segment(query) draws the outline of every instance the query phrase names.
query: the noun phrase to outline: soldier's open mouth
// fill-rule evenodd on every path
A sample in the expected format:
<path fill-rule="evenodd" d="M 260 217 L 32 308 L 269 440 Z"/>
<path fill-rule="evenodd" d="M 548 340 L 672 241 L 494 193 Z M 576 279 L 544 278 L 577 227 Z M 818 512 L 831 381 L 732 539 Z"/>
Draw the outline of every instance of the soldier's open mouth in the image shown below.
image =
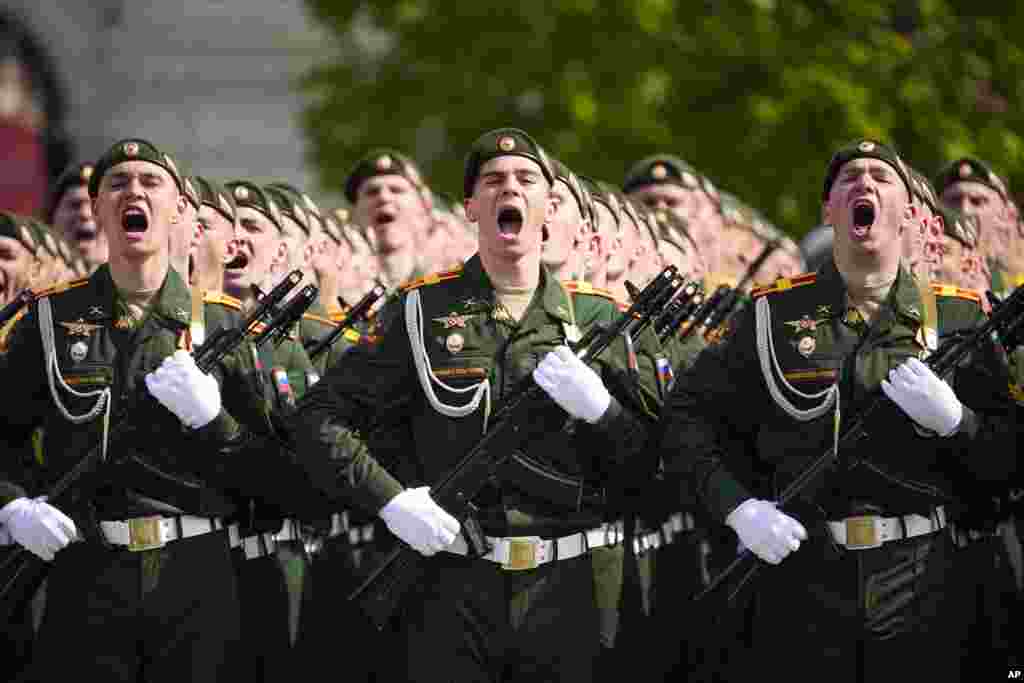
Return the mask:
<path fill-rule="evenodd" d="M 240 270 L 245 268 L 248 264 L 248 257 L 243 253 L 240 250 L 231 261 L 225 266 L 226 270 Z"/>
<path fill-rule="evenodd" d="M 514 207 L 507 207 L 500 210 L 498 216 L 498 226 L 500 234 L 513 235 L 518 234 L 522 227 L 523 221 L 523 216 L 519 209 Z"/>
<path fill-rule="evenodd" d="M 96 238 L 96 230 L 94 225 L 85 225 L 77 227 L 73 232 L 73 237 L 75 241 L 88 241 Z"/>
<path fill-rule="evenodd" d="M 546 243 L 549 239 L 550 235 L 548 226 L 545 223 L 542 227 L 542 243 Z"/>
<path fill-rule="evenodd" d="M 122 218 L 122 226 L 126 232 L 144 232 L 148 227 L 148 219 L 145 213 L 139 209 L 130 208 L 124 211 Z"/>
<path fill-rule="evenodd" d="M 869 231 L 875 220 L 875 206 L 866 200 L 857 200 L 853 206 L 853 231 L 856 236 L 861 237 L 865 236 Z"/>

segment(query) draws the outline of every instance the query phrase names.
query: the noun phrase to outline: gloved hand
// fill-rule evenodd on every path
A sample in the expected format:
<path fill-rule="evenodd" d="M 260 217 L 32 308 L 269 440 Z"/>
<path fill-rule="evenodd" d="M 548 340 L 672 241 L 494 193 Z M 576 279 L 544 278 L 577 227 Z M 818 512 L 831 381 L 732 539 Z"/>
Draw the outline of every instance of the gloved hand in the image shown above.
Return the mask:
<path fill-rule="evenodd" d="M 214 377 L 202 372 L 196 365 L 191 355 L 183 350 L 178 350 L 172 356 L 165 358 L 158 369 L 146 375 L 145 379 L 148 390 L 159 402 L 176 416 L 186 425 L 194 429 L 201 428 L 210 422 L 219 414 L 221 407 L 221 399 L 219 385 Z"/>
<path fill-rule="evenodd" d="M 0 530 L 6 531 L 11 539 L 45 561 L 52 561 L 55 553 L 77 539 L 77 530 L 73 521 L 59 510 L 41 499 L 31 499 L 22 497 L 14 500 L 0 508 Z"/>
<path fill-rule="evenodd" d="M 807 532 L 800 522 L 778 510 L 775 503 L 751 498 L 746 500 L 728 515 L 725 521 L 736 532 L 744 546 L 748 548 L 761 559 L 772 564 L 779 564 L 786 556 L 800 547 L 800 542 L 807 539 Z"/>
<path fill-rule="evenodd" d="M 534 380 L 558 405 L 575 418 L 582 419 L 591 424 L 596 423 L 609 407 L 611 398 L 600 377 L 565 346 L 560 346 L 544 357 L 533 373 Z"/>
<path fill-rule="evenodd" d="M 942 436 L 948 436 L 955 432 L 959 426 L 963 415 L 963 406 L 950 386 L 930 370 L 926 365 L 916 358 L 910 358 L 898 367 L 890 371 L 888 380 L 883 380 L 881 384 L 884 393 L 895 403 L 917 424 Z"/>
<path fill-rule="evenodd" d="M 430 556 L 450 546 L 455 540 L 460 530 L 460 523 L 436 503 L 429 495 L 429 487 L 422 487 L 403 491 L 389 501 L 381 510 L 379 515 L 386 523 L 390 531 L 417 551 L 426 556 Z"/>

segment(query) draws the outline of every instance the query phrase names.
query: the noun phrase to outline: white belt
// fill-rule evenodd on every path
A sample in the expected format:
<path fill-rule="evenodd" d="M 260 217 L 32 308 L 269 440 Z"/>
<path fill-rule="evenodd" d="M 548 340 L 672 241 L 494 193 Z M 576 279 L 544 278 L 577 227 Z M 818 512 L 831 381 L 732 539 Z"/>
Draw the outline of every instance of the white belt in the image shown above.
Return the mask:
<path fill-rule="evenodd" d="M 851 517 L 838 521 L 827 522 L 834 540 L 848 549 L 857 550 L 875 548 L 887 542 L 915 537 L 936 532 L 946 527 L 946 519 L 943 507 L 937 507 L 931 517 L 914 514 L 898 517 L 887 518 L 874 515 Z"/>
<path fill-rule="evenodd" d="M 273 555 L 276 549 L 276 541 L 273 533 L 261 533 L 252 536 L 248 536 L 240 539 L 240 545 L 243 551 L 246 560 L 256 559 Z"/>
<path fill-rule="evenodd" d="M 173 541 L 219 531 L 226 528 L 222 519 L 191 516 L 168 517 L 150 516 L 120 521 L 99 521 L 100 530 L 107 542 L 114 545 L 125 546 L 132 552 L 159 548 Z"/>
<path fill-rule="evenodd" d="M 480 558 L 502 565 L 502 569 L 514 571 L 532 569 L 552 561 L 571 559 L 587 553 L 590 549 L 609 545 L 608 536 L 603 528 L 599 528 L 554 539 L 542 539 L 536 536 L 522 537 L 487 537 L 488 542 L 492 545 L 492 551 Z M 468 555 L 468 546 L 461 533 L 446 551 L 461 555 Z"/>
<path fill-rule="evenodd" d="M 292 541 L 303 541 L 299 521 L 291 519 L 285 519 L 281 530 L 274 535 L 277 542 Z"/>

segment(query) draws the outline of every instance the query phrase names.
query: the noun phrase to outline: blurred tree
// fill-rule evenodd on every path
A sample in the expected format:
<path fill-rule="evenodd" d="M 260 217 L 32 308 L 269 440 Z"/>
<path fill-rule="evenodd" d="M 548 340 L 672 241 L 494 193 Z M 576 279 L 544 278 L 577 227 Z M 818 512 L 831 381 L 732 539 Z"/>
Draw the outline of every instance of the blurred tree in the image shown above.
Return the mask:
<path fill-rule="evenodd" d="M 819 221 L 822 175 L 832 150 L 851 139 L 869 135 L 893 142 L 910 163 L 931 177 L 942 162 L 962 153 L 976 153 L 1009 177 L 1012 185 L 1024 187 L 1024 55 L 1021 23 L 1014 4 L 939 0 L 841 2 L 837 0 L 634 0 L 622 3 L 593 0 L 543 0 L 452 2 L 437 0 L 377 0 L 360 3 L 308 0 L 311 10 L 337 40 L 337 47 L 302 83 L 309 97 L 304 121 L 324 189 L 338 189 L 356 159 L 373 145 L 393 146 L 415 155 L 432 183 L 449 192 L 461 193 L 462 157 L 473 138 L 489 128 L 511 124 L 528 130 L 568 165 L 596 177 L 620 183 L 629 163 L 656 151 L 673 151 L 797 237 Z"/>

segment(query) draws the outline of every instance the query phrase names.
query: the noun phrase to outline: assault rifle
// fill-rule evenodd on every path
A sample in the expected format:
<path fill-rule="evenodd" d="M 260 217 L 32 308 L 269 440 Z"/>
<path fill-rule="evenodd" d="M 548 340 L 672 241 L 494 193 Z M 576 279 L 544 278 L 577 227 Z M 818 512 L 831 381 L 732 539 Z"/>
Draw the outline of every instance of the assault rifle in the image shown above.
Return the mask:
<path fill-rule="evenodd" d="M 374 286 L 345 316 L 337 325 L 337 327 L 321 339 L 309 344 L 306 349 L 309 358 L 313 360 L 329 350 L 346 329 L 351 327 L 357 323 L 365 320 L 375 304 L 388 293 L 385 286 L 378 281 Z M 339 296 L 339 304 L 345 305 Z"/>
<path fill-rule="evenodd" d="M 560 429 L 564 422 L 564 412 L 557 426 L 537 417 L 548 412 L 538 409 L 551 399 L 527 376 L 496 408 L 491 417 L 489 430 L 453 469 L 431 487 L 432 498 L 459 521 L 471 556 L 483 556 L 491 550 L 476 517 L 473 500 L 491 477 L 516 451 L 521 451 L 528 442 L 547 431 Z M 356 601 L 378 629 L 383 629 L 406 593 L 423 573 L 423 555 L 400 542 L 349 597 L 349 601 Z M 572 348 L 584 363 L 591 363 L 620 336 L 626 334 L 636 336 L 653 320 L 682 284 L 675 267 L 669 266 L 635 297 L 631 307 L 608 326 L 592 326 Z"/>
<path fill-rule="evenodd" d="M 237 327 L 217 330 L 192 354 L 199 369 L 205 373 L 211 372 L 221 360 L 236 349 L 262 325 L 264 333 L 271 333 L 286 319 L 282 317 L 265 324 L 264 320 L 302 279 L 301 270 L 295 270 L 269 293 L 263 296 Z M 0 623 L 8 623 L 30 600 L 47 574 L 51 565 L 19 545 L 13 545 L 0 562 Z M 101 466 L 106 462 L 103 442 L 95 446 L 70 470 L 59 479 L 45 494 L 49 503 L 61 509 L 68 509 L 80 501 L 87 500 L 102 483 Z M 112 427 L 106 440 L 112 452 L 117 448 L 118 442 L 137 429 L 138 425 L 149 413 L 145 408 L 140 408 L 140 403 L 155 402 L 143 389 L 129 407 L 141 417 L 134 420 L 124 416 Z"/>
<path fill-rule="evenodd" d="M 925 364 L 939 377 L 947 376 L 972 352 L 988 343 L 1001 343 L 1008 353 L 1021 341 L 1024 324 L 1024 286 L 1020 286 L 996 308 L 985 322 L 964 334 L 949 339 L 925 360 Z M 888 400 L 880 388 L 876 397 L 856 418 L 831 448 L 815 460 L 784 488 L 778 498 L 777 506 L 781 509 L 793 501 L 830 470 L 840 465 L 838 453 L 840 448 L 848 447 L 868 436 L 866 426 L 871 415 Z M 749 549 L 745 549 L 730 564 L 693 598 L 697 602 L 715 591 L 729 576 L 737 572 L 742 565 L 749 565 L 728 598 L 730 602 L 762 565 Z M 855 461 L 847 467 L 857 466 Z"/>
<path fill-rule="evenodd" d="M 279 306 L 271 306 L 270 320 L 264 325 L 258 325 L 253 343 L 258 348 L 269 340 L 276 346 L 280 345 L 287 337 L 293 327 L 315 301 L 318 293 L 318 288 L 311 284 L 305 286 L 294 296 L 285 303 Z M 264 301 L 260 300 L 261 306 Z"/>

